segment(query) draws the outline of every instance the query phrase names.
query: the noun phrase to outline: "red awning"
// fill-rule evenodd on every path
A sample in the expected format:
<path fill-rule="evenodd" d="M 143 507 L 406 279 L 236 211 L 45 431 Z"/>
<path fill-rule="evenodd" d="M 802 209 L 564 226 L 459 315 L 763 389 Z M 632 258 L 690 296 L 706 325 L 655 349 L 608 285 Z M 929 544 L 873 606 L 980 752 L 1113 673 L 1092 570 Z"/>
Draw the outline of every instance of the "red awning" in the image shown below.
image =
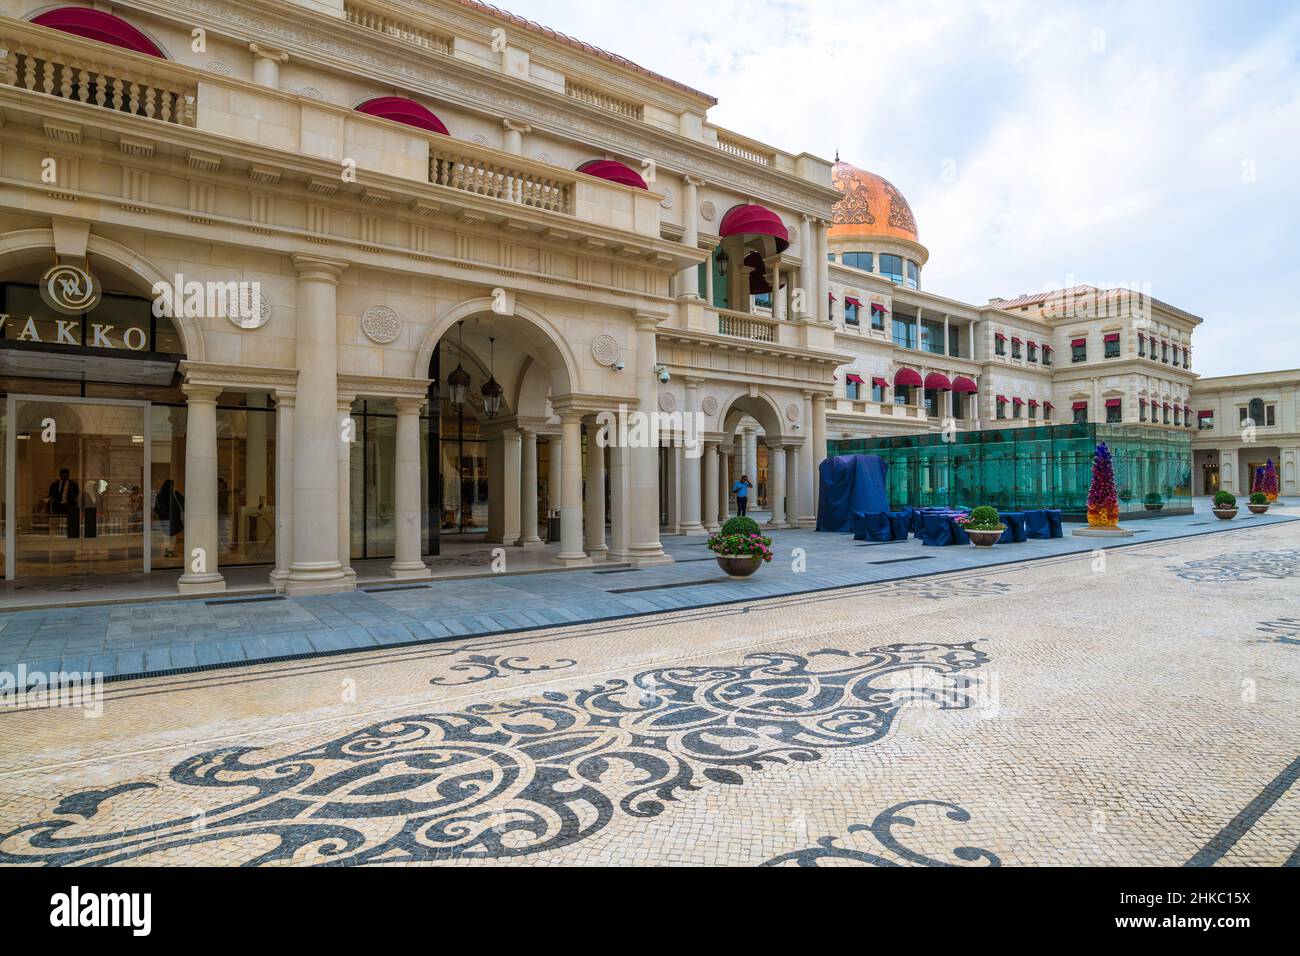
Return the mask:
<path fill-rule="evenodd" d="M 845 304 L 849 306 L 853 306 L 858 308 L 862 308 L 862 303 L 857 298 L 851 297 L 846 296 L 845 300 Z"/>
<path fill-rule="evenodd" d="M 873 386 L 881 388 L 888 388 L 888 381 L 882 377 L 876 376 L 872 378 Z"/>
<path fill-rule="evenodd" d="M 946 376 L 938 372 L 931 372 L 925 377 L 924 385 L 925 389 L 952 390 L 952 383 Z"/>
<path fill-rule="evenodd" d="M 1192 411 L 1191 407 L 1184 404 L 1183 410 L 1186 415 L 1190 415 Z"/>
<path fill-rule="evenodd" d="M 978 388 L 975 382 L 970 378 L 963 376 L 956 376 L 952 382 L 952 391 L 959 393 L 973 394 L 978 392 Z"/>
<path fill-rule="evenodd" d="M 1146 337 L 1144 333 L 1139 333 L 1137 334 L 1137 338 L 1141 341 L 1145 340 Z"/>
<path fill-rule="evenodd" d="M 370 99 L 356 107 L 356 111 L 448 136 L 448 129 L 437 116 L 424 106 L 408 98 L 397 96 L 387 96 Z"/>
<path fill-rule="evenodd" d="M 1198 419 L 1210 419 L 1214 418 L 1215 413 L 1211 410 L 1202 410 L 1197 413 Z"/>
<path fill-rule="evenodd" d="M 1109 333 L 1104 336 L 1104 342 L 1106 343 L 1117 342 L 1121 339 L 1119 333 Z"/>
<path fill-rule="evenodd" d="M 773 237 L 776 241 L 777 251 L 784 251 L 789 245 L 789 233 L 779 216 L 760 204 L 740 204 L 733 207 L 724 215 L 719 228 L 719 236 L 723 238 L 734 235 L 761 235 Z"/>
<path fill-rule="evenodd" d="M 894 386 L 899 386 L 918 387 L 924 385 L 920 373 L 915 370 L 908 368 L 901 368 L 895 373 L 894 380 Z"/>
<path fill-rule="evenodd" d="M 828 293 L 830 303 L 831 302 L 839 301 L 836 298 L 833 293 Z"/>
<path fill-rule="evenodd" d="M 1105 407 L 1109 408 L 1120 407 L 1122 404 L 1122 399 L 1118 398 L 1112 398 L 1105 401 Z"/>
<path fill-rule="evenodd" d="M 1013 344 L 1022 344 L 1022 339 L 1016 336 L 1012 336 L 1011 340 Z"/>
<path fill-rule="evenodd" d="M 42 13 L 31 19 L 32 23 L 154 57 L 167 59 L 161 49 L 141 31 L 125 20 L 106 12 L 89 8 L 75 7 L 63 7 Z"/>
<path fill-rule="evenodd" d="M 1086 345 L 1086 338 L 1080 338 L 1071 340 L 1071 346 L 1074 347 L 1082 346 Z"/>
<path fill-rule="evenodd" d="M 871 305 L 871 309 L 873 313 L 887 314 L 890 311 L 882 304 L 873 302 Z"/>
<path fill-rule="evenodd" d="M 1014 397 L 1012 401 L 1013 405 L 1018 406 L 1023 406 L 1025 403 L 1023 399 L 1018 397 Z"/>
<path fill-rule="evenodd" d="M 1030 407 L 1039 407 L 1039 402 L 1035 399 L 1029 399 L 1028 403 Z"/>
<path fill-rule="evenodd" d="M 1038 345 L 1035 340 L 1028 340 L 1027 344 L 1030 348 L 1034 348 Z"/>
<path fill-rule="evenodd" d="M 864 383 L 862 377 L 856 373 L 846 373 L 846 381 L 860 384 Z"/>
<path fill-rule="evenodd" d="M 1166 411 L 1171 409 L 1171 405 L 1168 403 L 1163 403 L 1163 407 Z"/>
<path fill-rule="evenodd" d="M 1054 404 L 1049 401 L 1045 401 L 1043 404 L 1044 407 L 1050 409 L 1054 408 Z"/>
<path fill-rule="evenodd" d="M 1148 404 L 1148 400 L 1145 398 L 1139 398 L 1139 401 L 1140 405 L 1144 406 Z"/>
<path fill-rule="evenodd" d="M 998 331 L 995 335 L 995 339 L 1006 341 L 1006 335 Z"/>
<path fill-rule="evenodd" d="M 605 159 L 596 159 L 585 162 L 578 167 L 578 171 L 609 181 L 627 186 L 644 190 L 648 190 L 648 186 L 641 175 L 627 165 L 617 161 Z"/>
<path fill-rule="evenodd" d="M 1088 406 L 1088 401 L 1075 401 L 1072 405 L 1072 410 L 1086 410 Z"/>
<path fill-rule="evenodd" d="M 1053 351 L 1053 347 L 1049 344 L 1045 343 L 1041 346 L 1044 352 L 1049 352 Z"/>
<path fill-rule="evenodd" d="M 1008 400 L 1005 396 L 999 395 L 996 398 L 996 402 L 1000 404 L 1004 404 L 1008 402 Z"/>

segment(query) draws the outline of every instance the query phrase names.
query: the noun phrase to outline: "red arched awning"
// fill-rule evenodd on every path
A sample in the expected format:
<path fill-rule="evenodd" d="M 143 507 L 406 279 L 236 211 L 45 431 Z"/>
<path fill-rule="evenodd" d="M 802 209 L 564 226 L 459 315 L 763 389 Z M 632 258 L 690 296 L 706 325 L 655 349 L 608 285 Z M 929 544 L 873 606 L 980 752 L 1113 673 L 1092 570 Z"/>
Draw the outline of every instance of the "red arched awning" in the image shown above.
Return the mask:
<path fill-rule="evenodd" d="M 356 107 L 356 111 L 448 136 L 448 129 L 437 116 L 424 106 L 408 98 L 397 96 L 388 96 L 370 99 Z"/>
<path fill-rule="evenodd" d="M 648 186 L 640 174 L 628 166 L 620 162 L 612 160 L 599 159 L 585 162 L 578 167 L 578 171 L 609 181 L 627 186 L 644 190 L 648 190 Z"/>
<path fill-rule="evenodd" d="M 952 390 L 952 383 L 946 376 L 938 372 L 931 372 L 925 377 L 924 384 L 925 389 L 946 390 Z"/>
<path fill-rule="evenodd" d="M 970 378 L 963 376 L 958 376 L 953 379 L 951 389 L 954 392 L 959 393 L 974 394 L 978 392 L 978 388 L 975 382 Z"/>
<path fill-rule="evenodd" d="M 165 59 L 165 55 L 157 45 L 138 29 L 126 21 L 109 13 L 89 8 L 73 7 L 64 7 L 45 12 L 33 18 L 32 23 L 154 57 Z"/>
<path fill-rule="evenodd" d="M 895 374 L 893 383 L 895 387 L 905 386 L 912 387 L 918 387 L 924 385 L 920 373 L 915 370 L 908 368 L 900 368 Z"/>
<path fill-rule="evenodd" d="M 719 236 L 723 238 L 734 235 L 762 235 L 775 238 L 778 251 L 784 251 L 789 246 L 789 234 L 781 219 L 774 212 L 759 204 L 740 204 L 732 207 L 724 216 L 719 227 Z"/>

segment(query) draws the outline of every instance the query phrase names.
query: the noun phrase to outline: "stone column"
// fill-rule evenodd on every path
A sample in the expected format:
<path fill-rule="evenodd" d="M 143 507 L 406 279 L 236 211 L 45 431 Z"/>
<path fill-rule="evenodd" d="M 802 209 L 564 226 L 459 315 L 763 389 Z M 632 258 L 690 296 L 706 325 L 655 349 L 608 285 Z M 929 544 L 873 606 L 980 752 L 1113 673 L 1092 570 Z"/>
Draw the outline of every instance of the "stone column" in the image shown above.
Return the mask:
<path fill-rule="evenodd" d="M 351 484 L 350 459 L 353 444 L 359 444 L 361 439 L 354 421 L 351 417 L 351 410 L 355 395 L 338 394 L 336 408 L 341 434 L 346 428 L 346 441 L 342 436 L 337 444 L 337 498 L 336 511 L 339 563 L 351 586 L 355 588 L 356 572 L 350 565 L 351 539 L 350 508 L 351 500 Z"/>
<path fill-rule="evenodd" d="M 285 52 L 267 48 L 255 43 L 250 43 L 249 48 L 253 58 L 253 79 L 256 84 L 273 89 L 279 90 L 279 72 L 281 64 L 288 62 L 289 56 Z"/>
<path fill-rule="evenodd" d="M 815 296 L 816 300 L 813 314 L 825 321 L 829 321 L 829 275 L 827 254 L 828 246 L 826 223 L 819 220 L 813 224 L 816 250 L 814 267 L 817 277 Z"/>
<path fill-rule="evenodd" d="M 805 320 L 815 319 L 817 313 L 816 294 L 817 278 L 816 248 L 813 238 L 813 218 L 805 213 L 801 218 L 799 251 L 803 261 L 799 271 L 798 288 L 802 290 L 804 299 L 803 308 L 798 317 Z"/>
<path fill-rule="evenodd" d="M 516 155 L 522 155 L 523 151 L 522 136 L 531 132 L 531 126 L 517 123 L 509 119 L 504 119 L 502 123 L 504 128 L 503 147 L 504 151 Z"/>
<path fill-rule="evenodd" d="M 687 535 L 701 535 L 705 533 L 701 518 L 701 465 L 699 456 L 686 451 L 681 458 L 682 471 L 682 512 L 681 533 Z M 686 401 L 685 414 L 693 419 L 698 413 L 699 409 L 698 385 L 702 380 L 698 378 L 687 378 L 685 387 Z"/>
<path fill-rule="evenodd" d="M 177 587 L 179 593 L 200 593 L 225 591 L 225 581 L 219 570 L 218 486 L 216 400 L 222 389 L 215 385 L 198 385 L 186 383 L 182 387 L 187 397 L 187 422 L 185 452 L 186 483 L 181 490 L 184 497 L 184 572 L 178 580 Z"/>
<path fill-rule="evenodd" d="M 299 274 L 296 304 L 296 362 L 298 371 L 294 425 L 294 514 L 315 518 L 295 521 L 293 561 L 285 588 L 288 594 L 324 593 L 350 589 L 353 585 L 340 562 L 338 529 L 335 523 L 318 519 L 338 511 L 338 446 L 343 436 L 337 408 L 337 286 L 346 262 L 296 254 L 292 258 Z"/>
<path fill-rule="evenodd" d="M 294 473 L 294 414 L 295 392 L 277 390 L 275 394 L 276 405 L 275 538 L 275 567 L 270 575 L 270 583 L 280 592 L 289 576 L 293 553 Z"/>
<path fill-rule="evenodd" d="M 542 542 L 538 534 L 538 490 L 537 435 L 535 429 L 520 429 L 521 443 L 520 488 L 520 507 L 521 511 L 520 532 L 516 545 L 522 547 L 537 546 Z"/>
<path fill-rule="evenodd" d="M 775 444 L 769 444 L 769 494 L 771 509 L 771 518 L 767 526 L 778 529 L 786 527 L 785 508 L 786 489 L 785 484 L 785 454 L 782 446 Z"/>
<path fill-rule="evenodd" d="M 631 563 L 639 566 L 670 563 L 672 559 L 663 552 L 659 537 L 658 447 L 650 446 L 629 449 L 631 474 L 628 504 L 631 534 L 629 547 Z M 661 316 L 645 312 L 635 312 L 637 352 L 636 363 L 638 410 L 651 415 L 657 410 L 658 384 L 654 371 L 657 360 L 656 328 Z"/>
<path fill-rule="evenodd" d="M 1239 485 L 1237 462 L 1238 451 L 1234 448 L 1222 448 L 1219 452 L 1219 486 L 1221 490 L 1227 490 L 1235 494 Z"/>
<path fill-rule="evenodd" d="M 971 320 L 968 324 L 968 339 L 967 350 L 968 354 L 964 357 L 974 360 L 975 356 L 976 324 L 976 320 Z"/>
<path fill-rule="evenodd" d="M 731 472 L 732 450 L 727 447 L 720 447 L 718 494 L 718 521 L 721 526 L 730 518 L 729 494 L 732 480 L 730 476 Z"/>
<path fill-rule="evenodd" d="M 703 521 L 706 531 L 715 532 L 719 530 L 718 511 L 719 473 L 718 443 L 714 441 L 704 442 L 703 485 Z"/>
<path fill-rule="evenodd" d="M 786 517 L 787 527 L 796 528 L 800 526 L 799 518 L 801 506 L 800 493 L 801 483 L 799 471 L 800 467 L 799 454 L 800 446 L 796 444 L 786 444 L 784 448 L 786 459 Z"/>
<path fill-rule="evenodd" d="M 561 414 L 563 443 L 567 453 L 563 456 L 561 474 L 561 548 L 554 561 L 567 565 L 581 565 L 591 563 L 591 558 L 583 551 L 583 526 L 581 455 L 581 413 L 570 410 Z"/>
<path fill-rule="evenodd" d="M 630 535 L 629 518 L 627 505 L 630 477 L 629 461 L 630 457 L 628 449 L 614 443 L 609 449 L 610 462 L 609 466 L 610 482 L 610 543 L 607 558 L 612 561 L 624 561 L 628 559 Z"/>
<path fill-rule="evenodd" d="M 825 460 L 827 456 L 826 413 L 826 396 L 822 393 L 813 393 L 812 398 L 812 443 L 813 475 L 817 475 L 821 462 Z"/>
<path fill-rule="evenodd" d="M 390 573 L 394 578 L 431 578 L 431 572 L 421 559 L 420 412 L 426 402 L 426 398 L 399 398 L 396 402 L 396 436 L 394 490 L 395 540 L 395 557 L 390 566 Z"/>
<path fill-rule="evenodd" d="M 586 550 L 593 560 L 605 560 L 608 553 L 605 536 L 606 514 L 605 449 L 600 447 L 597 437 L 600 423 L 592 416 L 588 420 L 586 432 L 586 457 L 587 471 L 585 511 L 584 520 Z"/>
<path fill-rule="evenodd" d="M 550 435 L 548 439 L 548 494 L 547 507 L 548 515 L 560 509 L 561 503 L 563 443 L 561 435 Z"/>
<path fill-rule="evenodd" d="M 488 488 L 489 498 L 489 527 L 485 542 L 514 545 L 520 535 L 520 438 L 519 432 L 511 427 L 501 427 L 489 435 L 487 445 Z"/>
<path fill-rule="evenodd" d="M 693 251 L 698 249 L 698 189 L 705 182 L 687 175 L 683 177 L 684 188 L 682 202 L 683 233 L 681 243 Z M 699 298 L 696 266 L 692 265 L 683 269 L 677 276 L 677 297 Z"/>
<path fill-rule="evenodd" d="M 744 437 L 746 449 L 746 472 L 754 486 L 750 502 L 751 506 L 757 507 L 758 478 L 759 471 L 758 440 L 756 430 L 752 427 L 744 429 Z"/>
<path fill-rule="evenodd" d="M 807 488 L 805 496 L 806 510 L 800 516 L 801 522 L 808 527 L 815 527 L 817 500 L 819 492 L 819 463 L 816 459 L 814 444 L 812 398 L 812 391 L 805 391 L 803 395 L 802 416 L 803 427 L 806 437 L 805 444 L 801 460 L 804 469 L 805 481 L 800 483 Z"/>

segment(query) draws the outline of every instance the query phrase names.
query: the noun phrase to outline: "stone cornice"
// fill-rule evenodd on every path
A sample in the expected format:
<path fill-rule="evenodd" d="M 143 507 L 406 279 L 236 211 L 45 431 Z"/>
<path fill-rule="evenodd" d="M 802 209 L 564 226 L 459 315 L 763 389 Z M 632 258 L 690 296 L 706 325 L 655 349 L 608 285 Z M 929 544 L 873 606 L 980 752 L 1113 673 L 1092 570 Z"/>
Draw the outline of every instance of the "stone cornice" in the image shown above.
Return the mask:
<path fill-rule="evenodd" d="M 337 377 L 337 385 L 339 392 L 354 395 L 358 397 L 427 399 L 428 389 L 433 380 L 425 378 L 404 378 L 388 376 L 375 376 L 340 372 Z"/>
<path fill-rule="evenodd" d="M 182 360 L 178 365 L 187 384 L 244 390 L 261 390 L 266 389 L 289 390 L 296 389 L 297 370 L 293 369 L 190 361 Z"/>

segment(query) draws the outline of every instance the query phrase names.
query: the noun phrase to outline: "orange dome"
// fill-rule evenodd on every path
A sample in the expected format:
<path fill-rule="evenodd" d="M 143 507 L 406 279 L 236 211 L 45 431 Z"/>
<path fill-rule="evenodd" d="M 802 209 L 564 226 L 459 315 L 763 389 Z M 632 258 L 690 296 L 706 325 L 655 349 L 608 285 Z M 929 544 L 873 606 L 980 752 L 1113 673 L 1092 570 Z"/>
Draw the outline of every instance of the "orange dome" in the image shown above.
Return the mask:
<path fill-rule="evenodd" d="M 890 237 L 919 242 L 916 224 L 911 210 L 906 200 L 894 185 L 882 177 L 837 160 L 833 167 L 832 176 L 834 185 L 842 194 L 842 199 L 833 208 L 833 224 L 828 233 L 831 238 Z"/>

